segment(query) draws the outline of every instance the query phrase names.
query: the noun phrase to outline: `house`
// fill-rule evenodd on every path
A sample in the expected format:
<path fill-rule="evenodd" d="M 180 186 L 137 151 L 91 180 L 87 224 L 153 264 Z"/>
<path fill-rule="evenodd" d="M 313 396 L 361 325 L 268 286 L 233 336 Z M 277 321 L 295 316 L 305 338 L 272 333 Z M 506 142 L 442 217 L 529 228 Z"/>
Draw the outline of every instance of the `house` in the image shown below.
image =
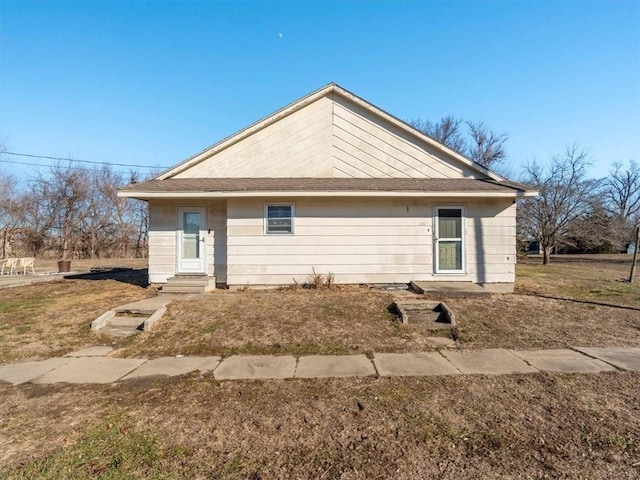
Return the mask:
<path fill-rule="evenodd" d="M 516 200 L 537 193 L 509 181 L 438 142 L 372 104 L 337 85 L 331 83 L 178 164 L 148 182 L 127 185 L 118 195 L 149 201 L 149 282 L 162 283 L 188 275 L 206 276 L 211 286 L 282 285 L 305 281 L 312 273 L 333 274 L 336 284 L 393 284 L 415 281 L 451 281 L 498 285 L 509 291 L 515 280 L 516 241 Z"/>

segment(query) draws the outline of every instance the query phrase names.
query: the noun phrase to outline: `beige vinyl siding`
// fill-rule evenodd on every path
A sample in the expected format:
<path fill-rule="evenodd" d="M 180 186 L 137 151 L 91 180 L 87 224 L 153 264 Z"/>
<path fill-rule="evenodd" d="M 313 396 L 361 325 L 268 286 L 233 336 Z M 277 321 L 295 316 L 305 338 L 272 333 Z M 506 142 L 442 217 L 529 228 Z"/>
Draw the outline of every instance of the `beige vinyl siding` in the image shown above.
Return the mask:
<path fill-rule="evenodd" d="M 163 283 L 176 273 L 176 251 L 177 243 L 178 207 L 204 207 L 207 211 L 207 223 L 206 228 L 211 231 L 206 235 L 205 249 L 207 274 L 216 277 L 216 282 L 226 283 L 226 202 L 222 200 L 153 200 L 149 202 L 149 283 Z"/>
<path fill-rule="evenodd" d="M 374 199 L 365 201 L 358 199 L 280 199 L 295 204 L 294 235 L 264 235 L 264 205 L 270 201 L 263 199 L 228 199 L 227 220 L 228 245 L 227 250 L 228 275 L 227 280 L 231 286 L 254 285 L 280 285 L 307 281 L 314 271 L 324 274 L 334 273 L 336 283 L 406 283 L 412 280 L 469 281 L 484 283 L 513 283 L 515 259 L 515 208 L 510 200 L 473 201 L 465 203 L 465 272 L 461 274 L 434 274 L 432 234 L 434 207 L 448 205 L 446 199 L 432 201 L 427 199 Z M 478 232 L 485 232 L 481 241 L 477 241 Z"/>
<path fill-rule="evenodd" d="M 228 251 L 228 284 L 233 285 L 255 284 L 270 285 L 303 282 L 315 271 L 324 274 L 333 273 L 337 283 L 391 283 L 406 282 L 431 270 L 431 239 L 430 208 L 427 203 L 413 200 L 359 199 L 285 199 L 295 204 L 294 235 L 264 235 L 264 205 L 269 200 L 229 200 L 227 214 Z"/>
<path fill-rule="evenodd" d="M 220 152 L 212 158 L 206 160 L 175 176 L 175 178 L 206 178 L 210 177 L 227 178 L 250 177 L 331 177 L 332 169 L 331 159 L 332 111 L 332 101 L 324 97 Z"/>
<path fill-rule="evenodd" d="M 334 177 L 365 177 L 458 178 L 476 178 L 477 172 L 438 151 L 433 147 L 410 136 L 405 132 L 358 106 L 336 95 L 334 100 L 333 117 L 333 141 Z"/>
<path fill-rule="evenodd" d="M 297 111 L 229 146 L 178 174 L 173 178 L 206 178 L 273 177 L 282 178 L 305 177 L 405 178 L 476 178 L 478 173 L 467 166 L 384 120 L 378 116 L 340 96 L 323 97 Z"/>

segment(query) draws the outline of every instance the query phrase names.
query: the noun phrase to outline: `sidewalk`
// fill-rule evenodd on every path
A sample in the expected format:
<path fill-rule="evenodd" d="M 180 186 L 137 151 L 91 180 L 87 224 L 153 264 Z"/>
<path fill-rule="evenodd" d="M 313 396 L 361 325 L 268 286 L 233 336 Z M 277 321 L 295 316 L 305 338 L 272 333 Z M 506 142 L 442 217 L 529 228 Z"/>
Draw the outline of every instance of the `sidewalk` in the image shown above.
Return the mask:
<path fill-rule="evenodd" d="M 391 377 L 473 374 L 506 374 L 548 372 L 569 373 L 593 373 L 605 371 L 640 371 L 640 348 L 631 347 L 613 348 L 584 348 L 520 351 L 501 349 L 407 353 L 374 353 L 372 358 L 362 355 L 316 355 L 295 357 L 290 355 L 277 356 L 267 355 L 262 356 L 198 357 L 165 357 L 153 359 L 126 359 L 109 357 L 112 347 L 91 347 L 61 357 L 44 360 L 0 365 L 0 382 L 15 385 L 26 383 L 49 384 L 53 383 L 102 384 L 142 377 L 179 375 L 196 371 L 211 373 L 216 380 L 225 380 L 360 377 L 372 376 Z"/>

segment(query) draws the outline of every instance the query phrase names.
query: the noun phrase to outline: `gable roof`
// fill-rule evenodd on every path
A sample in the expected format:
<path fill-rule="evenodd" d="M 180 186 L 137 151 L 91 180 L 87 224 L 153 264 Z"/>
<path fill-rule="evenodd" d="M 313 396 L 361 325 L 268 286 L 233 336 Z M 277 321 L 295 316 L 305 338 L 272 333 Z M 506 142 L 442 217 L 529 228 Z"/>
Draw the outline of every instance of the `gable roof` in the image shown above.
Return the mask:
<path fill-rule="evenodd" d="M 268 116 L 254 123 L 234 134 L 207 148 L 155 177 L 158 180 L 169 179 L 195 166 L 217 154 L 298 111 L 324 97 L 336 95 L 346 99 L 375 116 L 391 124 L 419 142 L 424 142 L 433 148 L 452 158 L 460 164 L 476 172 L 482 176 L 498 181 L 504 181 L 505 178 L 468 158 L 460 153 L 444 145 L 403 121 L 334 83 L 330 83 Z"/>
<path fill-rule="evenodd" d="M 419 179 L 409 178 L 180 178 L 163 180 L 155 179 L 143 183 L 130 185 L 121 189 L 118 195 L 142 199 L 180 197 L 217 197 L 221 198 L 258 196 L 263 197 L 308 196 L 378 196 L 384 191 L 386 196 L 437 197 L 522 197 L 534 195 L 534 191 L 523 185 L 514 182 L 463 178 L 457 179 L 423 178 Z"/>

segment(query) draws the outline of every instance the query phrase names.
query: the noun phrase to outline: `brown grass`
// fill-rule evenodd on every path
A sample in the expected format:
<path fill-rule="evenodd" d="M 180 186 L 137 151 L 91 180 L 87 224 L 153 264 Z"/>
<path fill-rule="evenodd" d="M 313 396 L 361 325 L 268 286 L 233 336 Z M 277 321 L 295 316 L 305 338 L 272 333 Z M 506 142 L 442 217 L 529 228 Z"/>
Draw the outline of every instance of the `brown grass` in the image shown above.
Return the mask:
<path fill-rule="evenodd" d="M 640 308 L 640 277 L 632 284 L 628 282 L 632 255 L 567 255 L 553 256 L 550 265 L 542 266 L 540 258 L 530 257 L 520 260 L 517 269 L 516 293 L 523 294 L 535 294 L 589 301 L 631 306 Z"/>
<path fill-rule="evenodd" d="M 236 292 L 220 291 L 209 294 L 204 299 L 172 302 L 164 317 L 159 321 L 155 330 L 135 339 L 118 354 L 125 356 L 158 356 L 182 354 L 201 355 L 226 355 L 244 353 L 338 354 L 398 350 L 423 350 L 429 348 L 424 334 L 414 329 L 402 327 L 388 310 L 394 299 L 388 294 L 354 287 L 334 288 L 328 289 L 287 289 L 280 291 L 254 291 Z"/>
<path fill-rule="evenodd" d="M 391 379 L 385 378 L 248 382 L 219 382 L 196 374 L 180 378 L 119 383 L 113 386 L 42 386 L 0 387 L 0 478 L 63 478 L 95 478 L 97 471 L 106 478 L 326 478 L 330 479 L 399 478 L 407 479 L 506 478 L 637 478 L 640 473 L 640 373 L 613 372 L 587 375 L 557 375 L 469 376 Z"/>
<path fill-rule="evenodd" d="M 146 297 L 150 294 L 147 289 L 113 280 L 60 280 L 28 286 L 0 289 L 0 363 L 22 359 L 58 356 L 82 347 L 110 342 L 112 339 L 89 333 L 90 322 L 110 308 Z"/>

